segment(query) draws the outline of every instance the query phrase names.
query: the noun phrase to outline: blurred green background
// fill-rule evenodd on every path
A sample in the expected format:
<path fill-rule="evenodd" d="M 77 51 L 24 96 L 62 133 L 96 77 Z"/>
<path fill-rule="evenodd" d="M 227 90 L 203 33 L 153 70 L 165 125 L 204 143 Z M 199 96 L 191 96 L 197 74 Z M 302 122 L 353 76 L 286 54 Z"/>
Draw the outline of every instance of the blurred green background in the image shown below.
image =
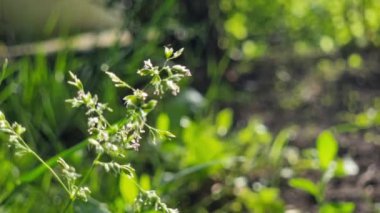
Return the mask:
<path fill-rule="evenodd" d="M 3 67 L 0 77 L 0 108 L 10 120 L 19 122 L 27 128 L 26 139 L 46 160 L 60 153 L 80 171 L 85 171 L 94 154 L 84 147 L 75 146 L 87 137 L 87 125 L 83 112 L 71 109 L 64 101 L 75 93 L 65 82 L 70 69 L 83 80 L 85 87 L 97 95 L 115 111 L 108 116 L 116 123 L 123 115 L 122 92 L 116 90 L 100 70 L 101 64 L 107 64 L 111 70 L 137 88 L 144 80 L 137 77 L 136 72 L 148 58 L 156 62 L 162 62 L 163 46 L 185 47 L 184 56 L 177 60 L 192 70 L 192 78 L 182 84 L 182 92 L 176 97 L 164 97 L 150 120 L 151 124 L 163 129 L 171 130 L 178 138 L 153 145 L 147 136 L 139 152 L 131 153 L 126 160 L 136 168 L 136 180 L 146 189 L 154 189 L 170 207 L 175 207 L 184 212 L 380 212 L 380 206 L 380 97 L 380 0 L 277 0 L 269 2 L 264 0 L 164 0 L 118 0 L 92 1 L 0 0 L 0 50 L 29 42 L 38 42 L 60 36 L 65 38 L 85 32 L 96 32 L 113 28 L 130 31 L 133 41 L 127 46 L 115 44 L 105 48 L 95 48 L 84 52 L 67 49 L 51 54 L 38 53 L 24 56 L 4 56 L 0 60 Z M 0 212 L 55 212 L 65 204 L 67 197 L 49 173 L 36 170 L 38 163 L 30 157 L 16 157 L 7 147 L 6 138 L 2 136 L 0 151 Z M 93 196 L 88 203 L 75 202 L 76 212 L 130 212 L 138 190 L 125 176 L 110 176 L 97 169 L 88 182 Z M 337 166 L 325 187 L 321 186 L 328 169 L 322 163 L 325 156 L 330 156 Z M 318 184 L 305 183 L 306 179 Z M 10 61 L 4 66 L 5 57 Z"/>

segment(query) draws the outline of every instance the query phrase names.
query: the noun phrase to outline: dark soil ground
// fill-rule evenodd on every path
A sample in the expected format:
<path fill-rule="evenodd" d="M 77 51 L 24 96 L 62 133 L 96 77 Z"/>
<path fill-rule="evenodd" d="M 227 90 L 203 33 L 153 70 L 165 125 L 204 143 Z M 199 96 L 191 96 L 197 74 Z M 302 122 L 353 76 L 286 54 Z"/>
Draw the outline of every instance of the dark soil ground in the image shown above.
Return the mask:
<path fill-rule="evenodd" d="M 345 54 L 326 56 L 314 56 L 303 58 L 289 56 L 288 58 L 278 58 L 274 57 L 262 59 L 251 64 L 254 71 L 247 74 L 236 74 L 233 68 L 226 74 L 227 78 L 234 76 L 231 80 L 237 91 L 247 91 L 243 94 L 251 98 L 250 105 L 242 104 L 237 107 L 238 120 L 246 120 L 247 115 L 260 115 L 271 130 L 277 131 L 292 124 L 296 124 L 300 127 L 298 135 L 290 144 L 302 148 L 314 146 L 316 137 L 322 130 L 340 124 L 349 122 L 356 114 L 373 107 L 380 96 L 380 54 L 378 50 L 365 50 L 360 53 L 363 57 L 363 64 L 361 68 L 353 69 L 346 65 L 340 67 L 336 66 L 341 57 L 345 58 Z M 340 147 L 339 156 L 349 155 L 357 163 L 359 170 L 358 174 L 334 180 L 329 184 L 326 195 L 328 201 L 350 201 L 356 204 L 356 212 L 374 212 L 374 203 L 380 203 L 380 130 L 377 125 L 369 127 L 336 134 Z M 290 208 L 299 209 L 303 212 L 316 212 L 316 203 L 313 198 L 300 191 L 290 188 L 285 183 L 282 190 L 282 196 Z M 331 68 L 320 68 L 321 60 L 330 63 Z M 333 76 L 328 77 L 329 73 L 339 70 Z"/>

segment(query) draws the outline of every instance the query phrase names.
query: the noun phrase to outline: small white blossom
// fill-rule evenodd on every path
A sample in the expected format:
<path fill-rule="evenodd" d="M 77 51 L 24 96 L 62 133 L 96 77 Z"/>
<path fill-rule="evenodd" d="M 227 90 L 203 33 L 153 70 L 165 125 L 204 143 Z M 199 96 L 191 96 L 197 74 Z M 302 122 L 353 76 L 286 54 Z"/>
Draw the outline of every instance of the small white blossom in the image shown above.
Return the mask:
<path fill-rule="evenodd" d="M 179 65 L 175 65 L 171 68 L 174 68 L 172 69 L 180 73 L 185 75 L 186 76 L 191 76 L 190 70 L 185 67 L 186 66 Z"/>
<path fill-rule="evenodd" d="M 146 60 L 144 62 L 144 69 L 152 69 L 153 67 L 153 66 L 150 59 Z"/>

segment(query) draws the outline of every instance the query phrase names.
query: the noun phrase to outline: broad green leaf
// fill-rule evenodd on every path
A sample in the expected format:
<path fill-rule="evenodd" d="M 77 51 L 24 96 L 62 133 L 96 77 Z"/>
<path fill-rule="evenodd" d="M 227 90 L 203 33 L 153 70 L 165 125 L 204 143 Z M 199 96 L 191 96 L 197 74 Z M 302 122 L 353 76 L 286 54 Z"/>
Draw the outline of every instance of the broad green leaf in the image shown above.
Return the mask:
<path fill-rule="evenodd" d="M 219 112 L 216 118 L 216 122 L 217 132 L 220 136 L 222 136 L 226 135 L 232 124 L 233 120 L 233 112 L 231 109 L 227 108 Z"/>
<path fill-rule="evenodd" d="M 186 151 L 183 158 L 184 165 L 185 167 L 203 163 L 219 159 L 222 157 L 227 157 L 229 154 L 228 150 L 225 150 L 225 148 L 220 140 L 216 135 L 215 128 L 211 124 L 207 122 L 208 123 L 193 123 L 183 130 L 182 137 L 186 146 Z"/>
<path fill-rule="evenodd" d="M 289 184 L 292 187 L 306 192 L 314 196 L 314 197 L 318 197 L 319 191 L 319 189 L 317 185 L 310 180 L 309 179 L 301 178 L 292 178 L 294 179 L 290 179 Z"/>
<path fill-rule="evenodd" d="M 134 202 L 138 195 L 139 191 L 138 187 L 136 185 L 136 180 L 134 176 L 134 178 L 130 178 L 128 175 L 122 174 L 120 175 L 119 188 L 120 192 L 122 197 L 126 203 L 130 204 L 134 203 Z"/>
<path fill-rule="evenodd" d="M 330 131 L 326 130 L 325 130 L 318 136 L 317 141 L 317 148 L 320 165 L 321 169 L 326 170 L 331 162 L 335 159 L 338 151 L 338 144 L 334 136 Z"/>
<path fill-rule="evenodd" d="M 340 203 L 327 203 L 321 206 L 321 207 L 319 211 L 321 213 L 350 213 L 354 212 L 355 208 L 355 204 L 351 202 L 342 202 Z"/>
<path fill-rule="evenodd" d="M 151 188 L 151 181 L 149 175 L 145 174 L 142 174 L 140 178 L 140 185 L 142 189 L 146 190 L 150 190 Z"/>
<path fill-rule="evenodd" d="M 156 127 L 161 130 L 169 130 L 170 126 L 170 120 L 169 116 L 165 113 L 160 113 L 158 117 L 157 118 L 156 123 Z"/>

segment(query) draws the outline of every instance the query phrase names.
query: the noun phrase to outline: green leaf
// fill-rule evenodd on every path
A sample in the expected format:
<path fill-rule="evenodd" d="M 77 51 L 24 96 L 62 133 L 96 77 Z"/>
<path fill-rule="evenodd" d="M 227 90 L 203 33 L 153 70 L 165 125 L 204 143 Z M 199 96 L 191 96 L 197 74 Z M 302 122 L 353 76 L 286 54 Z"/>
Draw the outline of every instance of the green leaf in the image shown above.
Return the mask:
<path fill-rule="evenodd" d="M 155 100 L 150 100 L 150 101 L 142 106 L 142 110 L 143 109 L 145 113 L 149 113 L 150 112 L 156 107 L 157 103 L 157 101 Z"/>
<path fill-rule="evenodd" d="M 351 202 L 342 202 L 338 203 L 327 203 L 322 205 L 319 211 L 321 213 L 350 213 L 354 212 L 355 208 L 355 204 Z"/>
<path fill-rule="evenodd" d="M 145 174 L 142 174 L 140 178 L 140 185 L 142 189 L 146 190 L 150 190 L 151 188 L 151 181 L 149 175 Z"/>
<path fill-rule="evenodd" d="M 319 191 L 319 187 L 314 183 L 311 180 L 303 178 L 292 178 L 294 179 L 290 179 L 289 184 L 292 187 L 306 192 L 314 196 L 314 197 L 318 197 Z"/>
<path fill-rule="evenodd" d="M 125 202 L 129 204 L 133 204 L 135 201 L 139 193 L 139 190 L 136 184 L 136 180 L 135 178 L 131 178 L 127 175 L 123 174 L 120 175 L 119 188 L 120 192 L 122 197 Z"/>
<path fill-rule="evenodd" d="M 182 137 L 186 146 L 186 151 L 183 157 L 184 166 L 191 166 L 223 158 L 231 154 L 231 150 L 226 148 L 220 139 L 215 135 L 215 129 L 212 124 L 208 122 L 198 123 L 193 122 L 189 125 L 183 130 Z M 194 143 L 195 140 L 198 143 Z"/>
<path fill-rule="evenodd" d="M 3 64 L 2 67 L 1 75 L 0 80 L 0 86 L 5 77 L 5 73 L 7 69 L 8 63 L 8 59 L 5 59 Z"/>
<path fill-rule="evenodd" d="M 216 118 L 216 123 L 217 131 L 218 135 L 222 136 L 226 135 L 228 131 L 232 125 L 233 117 L 233 112 L 231 109 L 227 108 L 219 112 Z"/>
<path fill-rule="evenodd" d="M 317 141 L 317 148 L 320 166 L 323 170 L 326 170 L 330 164 L 336 157 L 338 150 L 338 144 L 334 136 L 330 131 L 326 130 L 325 130 L 318 136 Z"/>
<path fill-rule="evenodd" d="M 165 113 L 160 113 L 158 117 L 157 118 L 156 125 L 157 129 L 165 130 L 169 130 L 170 126 L 170 120 L 169 116 Z"/>
<path fill-rule="evenodd" d="M 271 148 L 270 153 L 269 151 L 269 156 L 272 162 L 276 164 L 280 159 L 282 152 L 283 149 L 291 136 L 292 136 L 294 132 L 293 128 L 288 128 L 281 131 L 280 132 L 275 139 Z"/>
<path fill-rule="evenodd" d="M 175 138 L 176 136 L 172 133 L 168 131 L 164 130 L 159 130 L 157 131 L 160 136 L 164 138 L 170 139 L 171 138 Z"/>
<path fill-rule="evenodd" d="M 345 169 L 344 160 L 342 159 L 337 159 L 336 163 L 336 167 L 334 176 L 341 177 L 343 177 L 347 175 Z"/>

